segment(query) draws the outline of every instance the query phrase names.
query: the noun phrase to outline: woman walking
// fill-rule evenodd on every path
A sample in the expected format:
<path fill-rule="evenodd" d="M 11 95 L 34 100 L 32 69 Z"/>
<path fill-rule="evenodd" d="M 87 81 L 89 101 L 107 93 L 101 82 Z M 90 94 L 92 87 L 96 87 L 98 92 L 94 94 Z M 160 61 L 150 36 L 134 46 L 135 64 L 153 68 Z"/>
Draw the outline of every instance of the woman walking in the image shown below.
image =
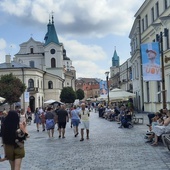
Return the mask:
<path fill-rule="evenodd" d="M 38 108 L 36 108 L 34 116 L 35 117 L 34 122 L 35 123 L 36 123 L 37 132 L 39 132 L 39 126 L 41 123 L 40 113 Z"/>
<path fill-rule="evenodd" d="M 25 155 L 24 145 L 24 141 L 26 138 L 25 132 L 24 131 L 24 127 L 21 125 L 19 125 L 20 119 L 19 121 L 19 117 L 16 111 L 9 111 L 7 116 L 6 116 L 5 120 L 3 124 L 2 132 L 3 144 L 4 142 L 5 155 L 6 159 L 10 161 L 9 162 L 11 166 L 11 170 L 20 170 L 21 166 L 22 159 Z M 22 146 L 17 143 L 19 142 L 16 142 L 16 135 L 19 127 L 22 132 L 22 141 L 20 138 L 20 143 L 22 143 Z"/>
<path fill-rule="evenodd" d="M 74 106 L 72 111 L 71 112 L 70 117 L 71 115 L 71 121 L 74 128 L 74 135 L 76 138 L 79 133 L 78 130 L 78 126 L 80 122 L 79 111 L 78 111 L 76 106 Z"/>
<path fill-rule="evenodd" d="M 49 138 L 52 137 L 54 137 L 54 130 L 55 126 L 54 115 L 52 112 L 52 108 L 50 107 L 48 107 L 47 110 L 46 115 L 45 113 L 46 126 L 47 131 Z"/>

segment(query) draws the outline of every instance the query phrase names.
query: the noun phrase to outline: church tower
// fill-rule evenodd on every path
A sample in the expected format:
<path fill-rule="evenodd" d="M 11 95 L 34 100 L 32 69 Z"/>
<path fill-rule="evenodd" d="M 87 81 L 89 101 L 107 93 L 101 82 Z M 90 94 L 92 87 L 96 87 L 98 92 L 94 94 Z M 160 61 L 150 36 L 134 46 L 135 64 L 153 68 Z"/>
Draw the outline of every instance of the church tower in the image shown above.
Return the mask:
<path fill-rule="evenodd" d="M 112 59 L 112 67 L 118 67 L 119 65 L 119 56 L 117 54 L 116 49 L 115 47 L 114 53 Z"/>
<path fill-rule="evenodd" d="M 52 23 L 50 19 L 49 18 L 49 22 L 47 26 L 47 32 L 44 38 L 45 42 L 44 46 L 44 50 L 45 66 L 45 70 L 50 73 L 56 75 L 57 75 L 62 78 L 64 78 L 63 69 L 63 50 L 64 48 L 62 43 L 59 43 L 58 37 L 55 29 L 53 17 L 52 15 Z"/>

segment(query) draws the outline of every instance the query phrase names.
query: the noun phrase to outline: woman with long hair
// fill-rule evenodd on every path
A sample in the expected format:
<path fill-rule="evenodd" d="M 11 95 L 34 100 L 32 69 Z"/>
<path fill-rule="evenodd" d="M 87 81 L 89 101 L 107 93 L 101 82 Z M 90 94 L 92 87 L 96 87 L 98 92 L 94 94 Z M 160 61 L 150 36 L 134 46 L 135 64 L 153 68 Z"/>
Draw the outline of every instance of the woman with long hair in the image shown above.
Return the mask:
<path fill-rule="evenodd" d="M 3 142 L 4 146 L 5 154 L 6 159 L 10 161 L 9 162 L 11 166 L 11 170 L 20 170 L 22 159 L 25 155 L 24 145 L 24 141 L 26 138 L 25 132 L 24 131 L 24 127 L 21 125 L 19 125 L 20 119 L 19 121 L 19 117 L 16 111 L 9 111 L 7 116 L 6 116 L 5 120 L 3 124 L 2 133 Z M 22 138 L 17 138 L 17 136 L 18 129 L 20 129 L 20 132 L 22 132 L 22 134 L 20 137 L 22 136 Z M 15 140 L 17 139 L 17 141 Z M 20 145 L 21 144 L 23 145 Z"/>

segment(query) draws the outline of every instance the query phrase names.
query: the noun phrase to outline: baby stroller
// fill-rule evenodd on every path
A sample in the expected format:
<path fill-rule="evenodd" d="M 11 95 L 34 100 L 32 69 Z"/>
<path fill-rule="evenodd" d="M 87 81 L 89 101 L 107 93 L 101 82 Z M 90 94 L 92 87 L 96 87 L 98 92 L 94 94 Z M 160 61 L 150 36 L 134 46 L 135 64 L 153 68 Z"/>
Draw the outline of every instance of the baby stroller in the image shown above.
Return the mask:
<path fill-rule="evenodd" d="M 32 116 L 31 112 L 27 112 L 26 121 L 27 125 L 31 125 L 32 117 Z"/>
<path fill-rule="evenodd" d="M 122 116 L 121 123 L 121 127 L 128 128 L 132 128 L 133 127 L 132 120 L 132 115 L 128 114 L 130 112 L 127 112 L 127 114 L 126 112 L 124 116 Z"/>

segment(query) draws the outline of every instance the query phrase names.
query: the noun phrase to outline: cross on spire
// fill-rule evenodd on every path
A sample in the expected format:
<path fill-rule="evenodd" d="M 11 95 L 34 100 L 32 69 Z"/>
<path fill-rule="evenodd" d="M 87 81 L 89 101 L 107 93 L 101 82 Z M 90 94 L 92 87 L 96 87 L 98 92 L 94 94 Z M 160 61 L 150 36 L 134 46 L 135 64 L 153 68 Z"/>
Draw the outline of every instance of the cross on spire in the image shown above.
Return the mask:
<path fill-rule="evenodd" d="M 54 19 L 53 21 L 54 17 L 53 18 L 54 13 L 53 10 L 51 13 L 52 15 L 52 24 L 54 24 Z"/>

